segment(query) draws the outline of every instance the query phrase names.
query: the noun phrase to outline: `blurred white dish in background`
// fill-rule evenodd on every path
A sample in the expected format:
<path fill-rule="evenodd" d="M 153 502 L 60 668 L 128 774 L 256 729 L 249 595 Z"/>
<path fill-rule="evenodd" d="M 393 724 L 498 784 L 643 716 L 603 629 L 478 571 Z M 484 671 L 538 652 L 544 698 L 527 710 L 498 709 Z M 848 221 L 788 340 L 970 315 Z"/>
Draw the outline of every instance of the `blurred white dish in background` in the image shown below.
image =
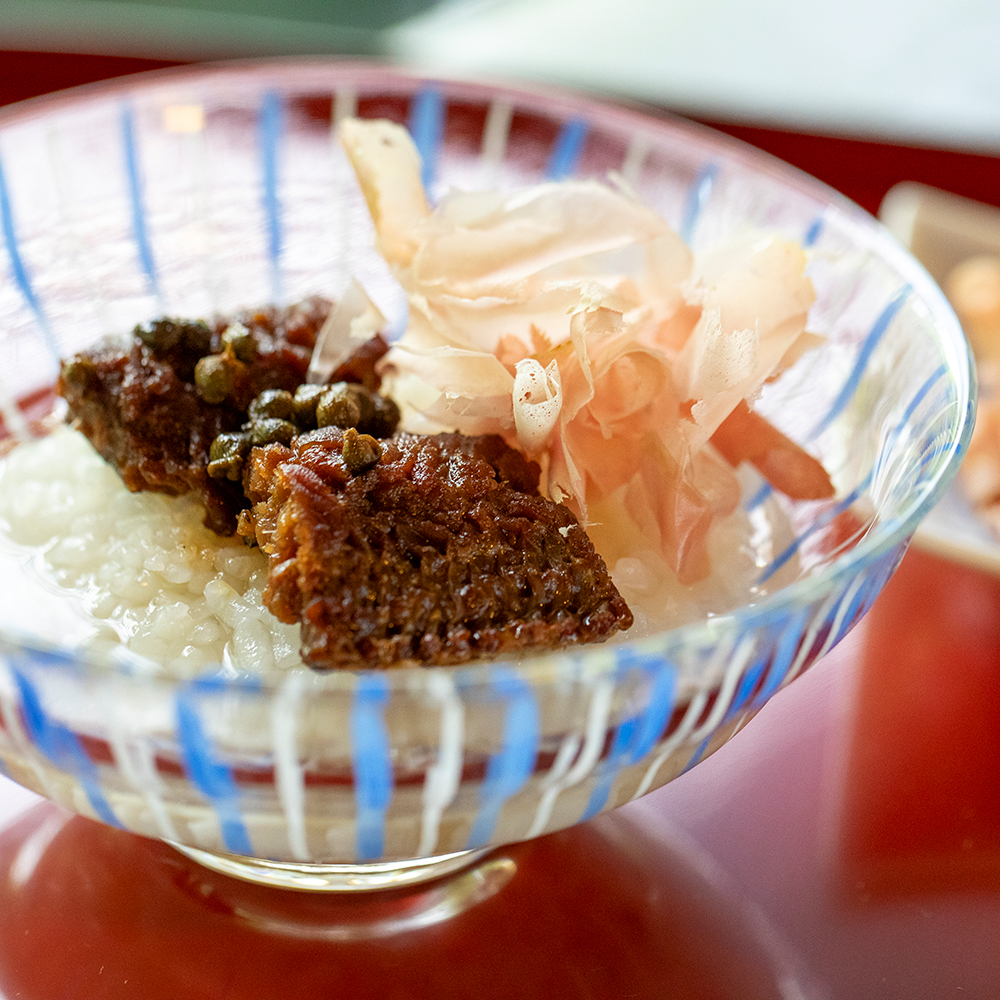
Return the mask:
<path fill-rule="evenodd" d="M 721 121 L 750 121 L 816 132 L 890 138 L 905 142 L 988 149 L 1000 149 L 1000 106 L 993 98 L 999 83 L 995 54 L 1000 36 L 1000 11 L 993 5 L 952 5 L 933 0 L 917 0 L 902 7 L 890 0 L 824 0 L 806 5 L 789 0 L 763 0 L 752 5 L 731 0 L 512 0 L 491 4 L 478 0 L 456 0 L 387 30 L 384 40 L 389 55 L 427 71 L 518 78 L 596 89 L 663 105 L 673 110 Z"/>
<path fill-rule="evenodd" d="M 1000 107 L 993 98 L 1000 84 L 995 56 L 1000 36 L 1000 13 L 995 5 L 916 0 L 903 6 L 891 0 L 824 0 L 806 5 L 788 0 L 766 0 L 751 4 L 730 0 L 400 0 L 353 4 L 343 0 L 291 0 L 282 4 L 247 4 L 240 0 L 147 3 L 136 0 L 4 0 L 1 47 L 10 49 L 90 53 L 184 60 L 327 53 L 381 56 L 434 73 L 501 77 L 574 86 L 652 102 L 674 110 L 722 121 L 750 121 L 817 132 L 889 138 L 904 142 L 995 150 L 1000 148 Z"/>

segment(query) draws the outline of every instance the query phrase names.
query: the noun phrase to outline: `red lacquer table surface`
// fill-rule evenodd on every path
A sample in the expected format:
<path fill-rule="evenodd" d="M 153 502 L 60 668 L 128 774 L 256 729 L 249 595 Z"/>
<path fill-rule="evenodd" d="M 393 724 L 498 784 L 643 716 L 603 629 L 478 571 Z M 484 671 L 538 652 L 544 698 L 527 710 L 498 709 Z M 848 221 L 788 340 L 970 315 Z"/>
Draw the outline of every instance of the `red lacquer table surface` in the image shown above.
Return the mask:
<path fill-rule="evenodd" d="M 433 885 L 405 894 L 345 900 L 266 891 L 205 872 L 167 847 L 69 816 L 0 778 L 0 1000 L 211 998 L 505 998 L 788 998 L 906 1000 L 1000 997 L 1000 580 L 913 549 L 867 618 L 838 648 L 770 702 L 734 741 L 675 782 L 624 809 L 563 833 L 497 853 L 458 884 Z M 995 158 L 740 127 L 728 129 L 837 185 L 871 211 L 898 180 L 920 180 L 988 201 L 1000 198 L 1000 171 Z M 0 102 L 149 66 L 142 61 L 0 53 Z"/>

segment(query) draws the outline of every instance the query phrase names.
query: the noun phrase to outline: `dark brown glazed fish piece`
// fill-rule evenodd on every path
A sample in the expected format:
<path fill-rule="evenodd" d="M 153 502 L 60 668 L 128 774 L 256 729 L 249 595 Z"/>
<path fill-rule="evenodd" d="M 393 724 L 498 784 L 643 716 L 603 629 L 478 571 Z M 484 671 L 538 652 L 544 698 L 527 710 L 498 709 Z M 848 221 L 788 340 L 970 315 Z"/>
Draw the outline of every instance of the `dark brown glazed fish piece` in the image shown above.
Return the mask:
<path fill-rule="evenodd" d="M 73 357 L 63 365 L 57 388 L 68 404 L 68 417 L 117 470 L 131 491 L 148 490 L 174 495 L 195 492 L 206 509 L 205 525 L 222 535 L 234 533 L 238 512 L 247 505 L 240 482 L 209 477 L 207 470 L 211 442 L 221 433 L 235 432 L 245 422 L 250 401 L 265 389 L 293 390 L 304 382 L 315 338 L 332 304 L 318 296 L 286 308 L 245 311 L 212 324 L 164 319 L 137 330 L 128 346 L 112 341 Z M 197 365 L 207 355 L 220 355 L 234 323 L 242 324 L 241 339 L 232 359 L 230 384 L 222 401 L 208 402 L 197 383 Z M 335 380 L 358 382 L 377 389 L 375 363 L 388 348 L 379 336 L 361 347 L 335 374 Z"/>
<path fill-rule="evenodd" d="M 263 599 L 272 612 L 285 623 L 302 622 L 302 658 L 316 668 L 389 666 L 407 662 L 455 664 L 483 656 L 549 648 L 602 639 L 632 624 L 632 614 L 610 579 L 604 563 L 569 509 L 538 495 L 539 469 L 498 437 L 426 436 L 401 433 L 379 443 L 382 457 L 365 472 L 353 476 L 342 456 L 344 433 L 332 427 L 295 438 L 291 446 L 273 445 L 253 450 L 243 484 L 254 506 L 241 516 L 239 533 L 254 537 L 270 558 L 270 579 Z"/>

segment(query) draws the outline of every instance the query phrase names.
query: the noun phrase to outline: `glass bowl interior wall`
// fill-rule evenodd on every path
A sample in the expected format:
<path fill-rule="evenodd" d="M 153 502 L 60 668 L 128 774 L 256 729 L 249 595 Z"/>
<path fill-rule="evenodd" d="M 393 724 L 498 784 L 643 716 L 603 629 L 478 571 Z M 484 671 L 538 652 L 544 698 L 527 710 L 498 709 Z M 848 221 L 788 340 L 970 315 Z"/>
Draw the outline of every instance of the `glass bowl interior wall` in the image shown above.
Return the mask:
<path fill-rule="evenodd" d="M 201 316 L 249 305 L 340 293 L 353 275 L 363 283 L 397 332 L 405 321 L 405 300 L 373 248 L 369 215 L 334 135 L 341 116 L 386 117 L 408 125 L 423 156 L 425 182 L 433 199 L 454 187 L 507 187 L 570 176 L 617 177 L 699 249 L 755 226 L 804 244 L 818 297 L 809 324 L 826 342 L 766 389 L 758 405 L 783 431 L 821 457 L 838 490 L 835 502 L 785 503 L 757 481 L 742 500 L 749 511 L 777 504 L 792 533 L 760 568 L 760 585 L 740 606 L 695 624 L 602 646 L 470 667 L 320 674 L 297 668 L 280 677 L 216 670 L 176 679 L 135 657 L 66 647 L 54 619 L 32 622 L 13 612 L 18 578 L 5 569 L 0 635 L 0 760 L 7 775 L 74 810 L 123 828 L 194 848 L 295 864 L 359 864 L 433 857 L 526 839 L 579 822 L 664 784 L 724 743 L 772 694 L 834 645 L 863 615 L 895 568 L 915 527 L 951 479 L 967 440 L 975 401 L 968 354 L 953 315 L 929 277 L 867 215 L 820 184 L 751 149 L 697 127 L 567 95 L 427 79 L 364 65 L 309 62 L 183 70 L 32 102 L 0 116 L 0 400 L 7 441 L 39 434 L 60 357 L 158 315 Z"/>

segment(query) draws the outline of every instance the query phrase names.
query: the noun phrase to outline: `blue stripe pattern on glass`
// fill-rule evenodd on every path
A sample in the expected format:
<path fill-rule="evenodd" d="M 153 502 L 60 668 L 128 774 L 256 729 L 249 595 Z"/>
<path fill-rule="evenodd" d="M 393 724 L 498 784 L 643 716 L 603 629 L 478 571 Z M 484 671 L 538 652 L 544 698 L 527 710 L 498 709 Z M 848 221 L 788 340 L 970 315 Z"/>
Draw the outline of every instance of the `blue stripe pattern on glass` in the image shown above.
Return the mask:
<path fill-rule="evenodd" d="M 873 476 L 870 471 L 859 484 L 846 496 L 835 505 L 812 521 L 807 529 L 789 544 L 758 577 L 758 584 L 764 583 L 792 558 L 806 540 L 820 530 L 827 526 L 834 518 L 848 509 L 855 503 L 868 487 Z"/>
<path fill-rule="evenodd" d="M 121 132 L 132 219 L 133 236 L 140 265 L 146 277 L 150 293 L 160 299 L 160 291 L 156 267 L 148 232 L 142 186 L 142 178 L 134 126 L 134 112 L 131 106 L 127 104 L 121 108 Z"/>
<path fill-rule="evenodd" d="M 764 683 L 754 701 L 754 706 L 759 707 L 778 689 L 790 669 L 796 655 L 810 619 L 810 609 L 806 607 L 798 611 L 788 620 L 774 649 L 771 665 Z"/>
<path fill-rule="evenodd" d="M 809 248 L 815 245 L 821 235 L 824 225 L 824 217 L 821 213 L 812 222 L 804 235 L 802 243 L 803 247 Z"/>
<path fill-rule="evenodd" d="M 889 551 L 878 561 L 869 568 L 868 574 L 871 585 L 867 595 L 867 603 L 863 613 L 867 612 L 873 605 L 898 568 L 906 552 L 908 544 L 904 542 Z M 845 635 L 850 626 L 849 622 L 845 620 L 837 640 L 838 642 Z"/>
<path fill-rule="evenodd" d="M 879 316 L 862 344 L 853 369 L 836 399 L 828 411 L 807 437 L 807 441 L 813 440 L 829 427 L 844 409 L 857 390 L 859 383 L 870 358 L 897 313 L 911 293 L 911 287 L 907 284 L 900 288 Z"/>
<path fill-rule="evenodd" d="M 106 824 L 120 828 L 124 828 L 112 810 L 100 786 L 97 767 L 86 752 L 76 735 L 64 725 L 52 719 L 45 711 L 41 697 L 24 670 L 14 666 L 13 673 L 20 698 L 24 722 L 28 736 L 48 759 L 62 770 L 74 775 L 80 783 L 96 815 Z"/>
<path fill-rule="evenodd" d="M 763 572 L 759 578 L 758 583 L 765 582 L 790 559 L 810 536 L 823 529 L 837 516 L 849 508 L 862 494 L 869 487 L 880 467 L 876 465 L 851 492 L 834 506 L 813 521 L 808 529 L 790 543 Z M 907 406 L 901 419 L 887 434 L 887 448 L 905 430 L 917 409 L 937 383 L 947 374 L 944 366 L 940 366 L 923 383 Z M 940 453 L 937 449 L 932 449 L 929 458 L 922 463 L 921 469 Z"/>
<path fill-rule="evenodd" d="M 929 393 L 931 389 L 947 376 L 947 370 L 945 366 L 941 365 L 926 379 L 908 406 L 899 425 L 894 430 L 894 434 L 898 435 L 911 419 L 915 411 Z M 946 397 L 950 402 L 954 402 L 954 387 L 948 383 Z"/>
<path fill-rule="evenodd" d="M 767 665 L 768 660 L 766 656 L 759 656 L 749 668 L 743 673 L 725 717 L 729 719 L 743 709 L 750 699 L 751 694 L 759 681 Z"/>
<path fill-rule="evenodd" d="M 523 788 L 534 771 L 540 738 L 540 712 L 531 686 L 511 668 L 499 666 L 492 668 L 490 682 L 491 696 L 505 705 L 501 750 L 488 759 L 484 779 L 479 791 L 480 808 L 475 819 L 467 844 L 468 850 L 485 846 L 491 839 L 504 802 Z"/>
<path fill-rule="evenodd" d="M 437 174 L 438 160 L 443 137 L 445 104 L 442 93 L 437 88 L 429 87 L 416 92 L 411 104 L 408 125 L 409 131 L 421 158 L 421 178 L 425 191 L 429 193 Z"/>
<path fill-rule="evenodd" d="M 928 442 L 920 455 L 919 462 L 919 470 L 922 477 L 925 473 L 927 466 L 935 464 L 940 457 L 952 453 L 952 448 L 950 444 L 945 442 L 932 443 Z"/>
<path fill-rule="evenodd" d="M 393 773 L 389 739 L 384 718 L 385 707 L 389 700 L 390 690 L 387 679 L 377 675 L 362 674 L 358 679 L 349 719 L 356 812 L 356 855 L 359 862 L 375 861 L 381 858 L 384 852 L 386 812 L 393 794 Z"/>
<path fill-rule="evenodd" d="M 239 809 L 239 790 L 231 769 L 219 759 L 201 722 L 198 703 L 202 696 L 214 693 L 224 693 L 233 686 L 217 676 L 198 677 L 180 688 L 175 700 L 176 726 L 186 773 L 191 781 L 211 802 L 217 816 L 226 850 L 234 854 L 252 855 L 252 845 Z"/>
<path fill-rule="evenodd" d="M 19 291 L 34 314 L 49 353 L 53 360 L 59 362 L 60 352 L 52 333 L 41 304 L 34 292 L 26 267 L 20 253 L 19 244 L 8 187 L 1 159 L 0 159 L 0 226 L 10 263 L 12 276 Z"/>
<path fill-rule="evenodd" d="M 576 172 L 590 127 L 588 122 L 580 118 L 573 118 L 563 124 L 553 146 L 544 174 L 547 180 L 560 180 L 572 175 Z"/>
<path fill-rule="evenodd" d="M 282 250 L 281 206 L 279 192 L 278 157 L 284 129 L 284 105 L 279 93 L 269 89 L 263 96 L 259 114 L 258 135 L 262 174 L 262 205 L 265 218 L 267 237 L 267 253 L 271 271 L 272 299 L 276 305 L 282 303 L 282 279 L 280 262 Z"/>
<path fill-rule="evenodd" d="M 711 739 L 714 734 L 710 732 L 702 741 L 696 749 L 689 760 L 684 766 L 681 773 L 685 773 L 695 766 L 702 758 L 705 752 Z"/>
<path fill-rule="evenodd" d="M 860 617 L 870 609 L 898 562 L 903 546 L 898 546 L 867 568 L 862 581 L 842 614 L 838 630 L 831 645 L 841 641 Z M 836 615 L 836 611 L 831 617 L 831 628 Z M 890 567 L 890 572 L 886 572 L 886 567 Z M 837 613 L 841 610 L 838 606 Z"/>
<path fill-rule="evenodd" d="M 768 482 L 764 482 L 746 504 L 745 509 L 749 511 L 754 509 L 765 502 L 771 496 L 774 491 Z"/>
<path fill-rule="evenodd" d="M 616 683 L 621 682 L 630 671 L 638 671 L 644 675 L 649 688 L 649 697 L 643 712 L 621 722 L 616 728 L 607 757 L 598 767 L 595 784 L 581 818 L 582 822 L 588 820 L 605 808 L 614 780 L 622 769 L 639 761 L 651 751 L 665 730 L 675 703 L 676 689 L 676 668 L 657 655 L 643 657 L 626 649 L 620 656 L 616 672 Z"/>
<path fill-rule="evenodd" d="M 679 230 L 679 234 L 686 244 L 691 245 L 694 232 L 701 214 L 711 195 L 713 186 L 719 168 L 717 163 L 711 162 L 702 167 L 688 189 L 681 222 Z"/>
<path fill-rule="evenodd" d="M 892 447 L 896 440 L 908 425 L 917 409 L 926 398 L 930 392 L 947 374 L 946 368 L 942 364 L 925 380 L 907 407 L 899 423 L 893 427 L 887 437 L 885 452 Z M 938 408 L 942 409 L 950 403 L 954 403 L 954 397 L 951 391 L 952 386 L 948 386 L 947 391 L 937 400 Z M 887 460 L 881 453 L 873 471 L 873 477 L 877 478 L 882 472 Z"/>

